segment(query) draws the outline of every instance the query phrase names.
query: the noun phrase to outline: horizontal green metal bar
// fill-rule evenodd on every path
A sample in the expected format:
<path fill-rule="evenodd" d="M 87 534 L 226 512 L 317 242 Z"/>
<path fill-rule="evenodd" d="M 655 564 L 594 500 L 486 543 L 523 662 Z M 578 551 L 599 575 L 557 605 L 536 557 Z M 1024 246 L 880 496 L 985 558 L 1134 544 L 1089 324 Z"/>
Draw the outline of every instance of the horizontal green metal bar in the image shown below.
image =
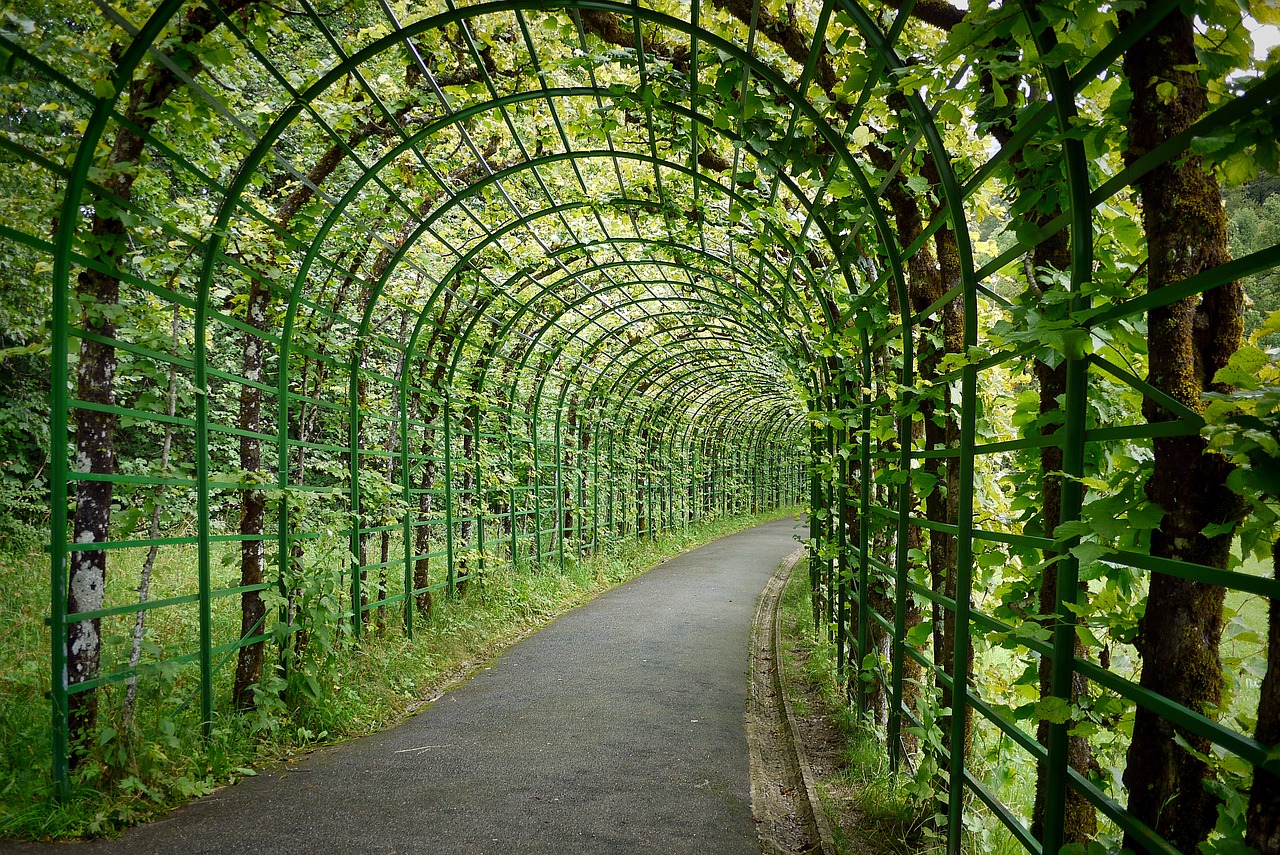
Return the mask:
<path fill-rule="evenodd" d="M 1101 560 L 1198 582 L 1259 595 L 1269 599 L 1280 599 L 1280 580 L 1263 576 L 1257 576 L 1205 566 L 1186 561 L 1175 560 L 1144 554 L 1118 550 L 1104 553 L 1100 556 Z"/>
<path fill-rule="evenodd" d="M 329 445 L 287 438 L 285 441 L 287 446 L 294 448 L 303 448 L 311 450 L 345 453 L 349 452 L 350 448 L 346 446 Z"/>
<path fill-rule="evenodd" d="M 974 363 L 976 370 L 980 372 L 1014 360 L 1028 357 L 1037 350 L 1034 344 L 1026 344 L 1011 351 L 997 352 Z M 937 376 L 930 382 L 937 384 L 954 382 L 961 379 L 964 369 L 957 368 Z"/>
<path fill-rule="evenodd" d="M 104 473 L 89 473 L 69 472 L 67 481 L 71 483 L 84 482 L 108 482 L 122 484 L 132 484 L 183 487 L 196 487 L 195 479 L 166 478 L 150 476 L 127 475 Z"/>
<path fill-rule="evenodd" d="M 349 412 L 349 404 L 342 404 L 290 391 L 288 395 L 288 400 L 291 404 L 293 402 L 305 403 L 325 409 L 341 413 L 345 413 Z M 423 426 L 418 424 L 419 427 Z"/>
<path fill-rule="evenodd" d="M 136 668 L 131 668 L 68 685 L 65 690 L 68 695 L 96 689 L 102 686 L 121 682 L 158 663 L 141 664 Z M 216 656 L 233 651 L 242 646 L 271 639 L 269 634 L 246 639 L 239 639 L 211 648 L 211 655 Z M 199 662 L 202 654 L 198 651 L 163 660 L 167 664 L 190 664 Z"/>
<path fill-rule="evenodd" d="M 1162 855 L 1182 855 L 1179 851 L 1158 835 L 1148 826 L 1137 819 L 1116 801 L 1109 797 L 1073 768 L 1067 768 L 1068 779 L 1072 787 L 1101 812 L 1114 822 L 1123 831 L 1140 841 L 1144 852 Z"/>
<path fill-rule="evenodd" d="M 953 448 L 946 448 L 922 450 L 916 450 L 912 451 L 911 455 L 913 459 L 947 459 L 958 458 L 960 454 L 960 450 L 958 446 Z M 898 452 L 899 456 L 902 452 Z"/>
<path fill-rule="evenodd" d="M 1270 270 L 1280 266 L 1280 244 L 1201 272 L 1151 292 L 1105 309 L 1088 320 L 1089 325 L 1099 326 L 1121 318 L 1143 314 L 1151 310 L 1206 291 L 1225 283 Z"/>
<path fill-rule="evenodd" d="M 133 343 L 103 336 L 79 328 L 73 327 L 69 329 L 69 335 L 82 340 L 89 341 L 121 351 L 130 353 L 159 362 L 194 371 L 194 363 L 189 360 L 143 347 Z"/>
<path fill-rule="evenodd" d="M 66 618 L 66 623 L 71 623 L 139 612 L 195 602 L 199 602 L 200 594 L 196 593 L 157 600 L 133 603 L 85 612 L 68 614 Z M 267 582 L 211 591 L 210 596 L 216 599 L 243 593 L 265 590 L 270 586 Z"/>
<path fill-rule="evenodd" d="M 1088 357 L 1089 363 L 1131 386 L 1167 410 L 1175 417 L 1195 425 L 1198 429 L 1204 425 L 1203 416 L 1159 389 L 1125 369 L 1095 354 Z"/>
<path fill-rule="evenodd" d="M 1055 446 L 1060 444 L 1060 439 L 1055 435 L 1039 434 L 1018 439 L 985 444 L 976 444 L 974 450 L 975 455 L 987 454 L 1021 450 L 1028 450 Z"/>
<path fill-rule="evenodd" d="M 87 543 L 69 543 L 65 546 L 68 552 L 85 551 L 94 551 L 131 548 L 146 548 L 151 546 L 178 545 L 193 545 L 201 542 L 197 536 L 184 537 L 160 538 Z M 276 540 L 275 535 L 265 535 L 229 534 L 227 535 L 213 535 L 208 538 L 210 543 L 225 542 L 242 542 Z"/>
<path fill-rule="evenodd" d="M 1147 708 L 1179 727 L 1204 738 L 1230 751 L 1256 767 L 1265 769 L 1274 774 L 1280 774 L 1280 758 L 1270 756 L 1268 747 L 1247 736 L 1237 733 L 1202 715 L 1186 708 L 1163 696 L 1150 691 L 1091 662 L 1076 658 L 1073 669 L 1096 683 L 1112 690 Z"/>
<path fill-rule="evenodd" d="M 382 526 L 366 528 L 362 527 L 357 530 L 357 533 L 362 535 L 367 534 L 393 532 L 399 532 L 403 530 L 403 522 L 397 522 L 392 524 Z M 403 561 L 403 556 L 398 560 Z"/>
<path fill-rule="evenodd" d="M 131 418 L 141 421 L 154 422 L 164 424 L 171 424 L 194 428 L 196 420 L 174 416 L 170 416 L 165 413 L 135 410 L 130 408 L 84 401 L 72 398 L 67 401 L 69 407 L 75 409 L 107 413 L 127 418 Z"/>
<path fill-rule="evenodd" d="M 362 604 L 360 612 L 365 613 L 400 602 L 413 595 L 410 593 L 401 592 L 386 597 L 382 599 L 372 601 Z"/>
<path fill-rule="evenodd" d="M 214 423 L 208 423 L 206 429 L 210 432 L 230 436 L 234 436 L 252 438 L 268 444 L 274 445 L 280 437 L 276 434 L 270 434 L 250 431 L 235 427 Z"/>
<path fill-rule="evenodd" d="M 966 692 L 967 704 L 973 709 L 993 724 L 1028 753 L 1037 764 L 1043 764 L 1047 759 L 1047 749 L 1032 736 L 999 714 L 997 710 L 981 698 L 974 695 L 970 692 Z"/>
<path fill-rule="evenodd" d="M 448 579 L 441 579 L 443 580 L 421 587 L 415 587 L 408 593 L 412 596 L 416 596 L 424 593 L 435 592 L 448 588 Z"/>
<path fill-rule="evenodd" d="M 1094 682 L 1149 709 L 1179 727 L 1205 738 L 1256 766 L 1280 774 L 1280 758 L 1268 759 L 1268 749 L 1251 738 L 1230 729 L 1089 661 L 1077 657 L 1072 659 L 1072 669 Z M 996 632 L 1016 635 L 1015 627 L 974 609 L 972 613 L 974 623 Z M 1052 655 L 1052 646 L 1024 637 L 1018 637 L 1018 643 L 1030 650 L 1045 655 Z M 919 586 L 911 583 L 913 591 Z"/>
<path fill-rule="evenodd" d="M 254 388 L 262 392 L 269 401 L 273 402 L 279 390 L 277 385 L 253 381 L 235 374 L 207 367 L 206 372 L 207 376 L 233 383 L 242 386 Z"/>
<path fill-rule="evenodd" d="M 975 540 L 996 542 L 1041 550 L 1053 550 L 1056 544 L 1052 538 L 974 528 L 973 533 Z"/>

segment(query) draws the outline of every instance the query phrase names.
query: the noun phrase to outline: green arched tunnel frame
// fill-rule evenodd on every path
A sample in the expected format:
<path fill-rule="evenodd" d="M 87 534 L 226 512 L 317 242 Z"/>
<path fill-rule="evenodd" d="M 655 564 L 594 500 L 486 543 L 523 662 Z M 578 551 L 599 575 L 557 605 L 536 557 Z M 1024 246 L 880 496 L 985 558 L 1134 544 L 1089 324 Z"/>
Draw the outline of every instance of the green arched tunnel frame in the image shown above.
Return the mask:
<path fill-rule="evenodd" d="M 746 21 L 692 3 L 683 12 L 604 0 L 510 0 L 440 8 L 403 24 L 383 0 L 343 11 L 300 2 L 297 16 L 270 23 L 279 38 L 313 39 L 324 61 L 300 74 L 244 10 L 169 0 L 139 13 L 98 5 L 120 48 L 92 81 L 80 80 L 41 44 L 0 32 L 8 76 L 38 81 L 77 107 L 78 141 L 55 157 L 12 132 L 0 144 L 61 195 L 53 237 L 0 223 L 0 238 L 47 261 L 51 276 L 52 437 L 65 437 L 85 412 L 188 437 L 189 468 L 85 471 L 64 442 L 51 449 L 51 659 L 55 777 L 66 786 L 68 698 L 139 674 L 121 666 L 72 684 L 66 676 L 68 625 L 197 604 L 198 639 L 171 661 L 198 664 L 202 722 L 217 711 L 216 673 L 240 648 L 272 638 L 267 627 L 216 638 L 214 615 L 244 596 L 286 585 L 306 544 L 337 538 L 350 628 L 358 636 L 370 611 L 398 605 L 412 637 L 416 596 L 456 587 L 459 572 L 484 573 L 487 562 L 566 562 L 618 539 L 684 526 L 709 514 L 810 504 L 810 568 L 843 662 L 861 671 L 881 629 L 892 642 L 887 661 L 853 682 L 859 708 L 876 680 L 888 689 L 890 755 L 919 718 L 903 697 L 904 666 L 913 656 L 944 677 L 962 709 L 950 717 L 952 746 L 972 718 L 1047 769 L 1043 835 L 981 779 L 962 752 L 942 752 L 949 848 L 956 852 L 974 796 L 1031 852 L 1059 849 L 1069 790 L 1156 852 L 1169 848 L 1115 799 L 1068 767 L 1065 722 L 1042 744 L 972 688 L 971 649 L 1015 628 L 981 609 L 974 556 L 1005 547 L 1058 553 L 1058 621 L 1049 640 L 1023 637 L 1019 655 L 1053 661 L 1056 697 L 1069 697 L 1073 674 L 1152 710 L 1256 767 L 1277 766 L 1258 741 L 1076 656 L 1070 604 L 1080 582 L 1079 537 L 1061 542 L 979 516 L 974 493 L 1001 457 L 1058 443 L 1063 450 L 1063 520 L 1081 519 L 1090 456 L 1105 443 L 1198 432 L 1204 420 L 1102 354 L 1069 353 L 1060 431 L 1052 437 L 983 438 L 981 382 L 1029 359 L 1030 347 L 998 341 L 985 317 L 1010 305 L 996 281 L 1034 247 L 1065 229 L 1072 251 L 1065 291 L 1082 335 L 1280 264 L 1275 246 L 1148 294 L 1111 298 L 1095 288 L 1100 212 L 1201 139 L 1275 114 L 1276 75 L 1267 75 L 1159 149 L 1106 172 L 1091 162 L 1080 134 L 1082 93 L 1113 77 L 1123 54 L 1180 4 L 1161 0 L 1079 56 L 1063 49 L 1033 3 L 1009 4 L 1011 23 L 1051 98 L 1027 104 L 1009 141 L 997 148 L 949 148 L 945 85 L 982 72 L 967 55 L 929 66 L 911 10 L 832 0 L 802 10 L 813 26 L 804 63 L 768 42 L 758 1 Z M 194 494 L 196 534 L 161 541 L 197 549 L 198 589 L 165 600 L 68 612 L 68 557 L 77 552 L 149 549 L 151 538 L 81 539 L 73 526 L 77 484 Z M 979 251 L 975 202 L 1032 143 L 1058 153 L 1062 214 L 996 251 Z M 883 200 L 893 176 L 872 168 L 856 131 L 884 125 L 889 90 L 909 131 L 894 170 L 918 154 L 934 175 L 935 216 L 904 246 Z M 72 373 L 85 342 L 181 379 L 193 392 L 179 413 L 150 407 L 124 377 L 110 402 L 78 399 Z M 159 343 L 113 325 L 107 337 L 86 327 L 76 281 L 87 270 L 118 279 L 125 318 L 161 307 L 192 326 L 191 341 Z M 133 82 L 156 68 L 173 77 L 229 169 L 213 174 L 210 154 L 130 112 Z M 252 69 L 210 86 L 169 58 L 193 10 L 203 10 L 221 47 Z M 889 357 L 898 401 L 923 398 L 948 385 L 960 403 L 955 444 L 921 448 L 912 412 L 880 389 Z M 954 234 L 958 280 L 927 309 L 912 309 L 909 266 L 941 228 Z M 1180 417 L 1160 424 L 1094 425 L 1087 412 L 1103 381 L 1163 401 Z M 1276 598 L 1275 581 L 1112 549 L 1100 560 Z M 959 468 L 956 523 L 929 521 L 913 508 L 911 474 L 930 456 Z M 906 643 L 909 602 L 938 603 L 960 626 L 951 663 L 929 661 Z M 955 595 L 930 590 L 913 577 L 912 526 L 956 538 Z M 138 138 L 149 181 L 185 195 L 119 193 L 101 166 L 115 139 Z M 917 372 L 938 317 L 953 302 L 960 304 L 964 357 L 922 385 Z M 220 579 L 217 554 L 249 541 L 274 548 L 274 577 L 249 586 Z M 270 523 L 257 533 L 228 533 L 217 524 L 248 484 L 270 496 Z M 821 62 L 846 51 L 866 59 L 844 105 L 816 96 Z M 129 222 L 155 251 L 111 254 L 92 225 L 106 216 Z M 590 22 L 604 14 L 628 27 L 631 43 L 605 50 Z M 242 308 L 253 283 L 268 279 L 270 317 L 258 324 Z M 265 447 L 270 466 L 245 474 L 234 452 L 245 441 Z M 305 218 L 278 223 L 281 186 L 304 196 Z M 235 368 L 239 341 L 266 350 L 259 376 Z M 236 423 L 234 409 L 248 389 L 263 402 L 255 424 Z M 469 86 L 445 84 L 444 44 L 451 45 Z M 303 150 L 330 152 L 327 172 L 293 163 Z M 378 83 L 395 69 L 422 90 L 415 108 L 396 81 Z M 393 557 L 367 558 L 372 535 L 392 544 Z M 762 92 L 771 95 L 772 130 L 761 138 Z M 877 586 L 894 606 L 882 615 L 867 597 Z M 931 83 L 893 87 L 924 65 Z M 310 456 L 342 461 L 342 471 L 305 465 Z M 702 161 L 724 147 L 729 168 Z M 421 562 L 441 577 L 420 585 Z"/>

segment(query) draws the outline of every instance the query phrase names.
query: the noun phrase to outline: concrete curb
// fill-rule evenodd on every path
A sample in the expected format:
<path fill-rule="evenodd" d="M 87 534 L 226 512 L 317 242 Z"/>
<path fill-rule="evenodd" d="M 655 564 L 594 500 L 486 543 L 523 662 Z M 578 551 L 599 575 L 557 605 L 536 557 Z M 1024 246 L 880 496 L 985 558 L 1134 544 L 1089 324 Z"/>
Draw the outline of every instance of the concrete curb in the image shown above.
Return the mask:
<path fill-rule="evenodd" d="M 783 687 L 783 673 L 785 666 L 781 633 L 781 597 L 779 597 L 772 614 L 776 688 L 784 710 L 786 727 L 785 740 L 792 752 L 803 786 L 811 817 L 819 839 L 819 846 L 823 855 L 838 855 L 833 830 L 820 800 L 812 767 L 802 743 L 797 735 L 796 717 L 790 700 Z M 779 567 L 778 575 L 783 578 L 783 587 L 804 555 L 806 549 L 800 548 L 787 557 Z"/>

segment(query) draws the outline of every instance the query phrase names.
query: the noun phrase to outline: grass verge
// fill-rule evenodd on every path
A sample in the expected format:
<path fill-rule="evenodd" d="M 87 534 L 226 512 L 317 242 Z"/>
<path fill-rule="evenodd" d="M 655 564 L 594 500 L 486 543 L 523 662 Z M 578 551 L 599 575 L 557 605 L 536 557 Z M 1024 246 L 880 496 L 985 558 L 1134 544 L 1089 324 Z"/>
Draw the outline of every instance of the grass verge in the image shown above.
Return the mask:
<path fill-rule="evenodd" d="M 925 832 L 926 810 L 905 786 L 910 777 L 891 770 L 882 736 L 852 711 L 835 668 L 835 646 L 813 628 L 808 583 L 803 561 L 784 590 L 781 613 L 784 666 L 783 687 L 798 718 L 812 721 L 800 724 L 808 739 L 831 741 L 834 745 L 805 744 L 817 777 L 817 788 L 842 855 L 870 855 L 874 853 L 928 853 L 938 848 Z"/>

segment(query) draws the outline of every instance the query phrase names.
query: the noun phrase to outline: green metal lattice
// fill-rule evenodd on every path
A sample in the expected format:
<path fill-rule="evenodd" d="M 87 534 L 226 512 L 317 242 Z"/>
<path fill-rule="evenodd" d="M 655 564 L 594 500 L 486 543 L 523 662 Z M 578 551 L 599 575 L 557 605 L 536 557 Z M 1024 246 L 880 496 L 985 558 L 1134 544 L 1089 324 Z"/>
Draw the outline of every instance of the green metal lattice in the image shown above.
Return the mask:
<path fill-rule="evenodd" d="M 1065 294 L 1084 334 L 1280 264 L 1276 246 L 1147 294 L 1116 298 L 1094 288 L 1100 211 L 1123 205 L 1138 180 L 1202 139 L 1275 114 L 1276 75 L 1265 76 L 1156 150 L 1125 165 L 1091 157 L 1079 133 L 1086 93 L 1116 77 L 1121 57 L 1179 4 L 1153 2 L 1127 26 L 1069 52 L 1036 4 L 1011 5 L 998 23 L 1027 53 L 1050 99 L 1027 102 L 1004 146 L 972 145 L 978 107 L 946 97 L 982 73 L 986 54 L 933 37 L 912 16 L 916 4 L 800 3 L 788 20 L 777 4 L 648 5 L 586 0 L 519 0 L 406 8 L 383 1 L 326 7 L 300 0 L 286 17 L 252 3 L 101 3 L 72 6 L 65 20 L 104 29 L 118 50 L 71 56 L 53 21 L 0 31 L 6 87 L 67 102 L 75 136 L 27 134 L 16 93 L 0 146 L 60 203 L 51 240 L 27 219 L 0 225 L 0 238 L 51 269 L 52 437 L 68 437 L 87 412 L 178 436 L 186 467 L 86 472 L 60 440 L 51 453 L 51 659 L 55 779 L 67 786 L 68 698 L 137 676 L 139 668 L 114 667 L 74 682 L 66 676 L 68 625 L 196 606 L 195 645 L 166 661 L 198 664 L 200 719 L 209 727 L 219 706 L 219 671 L 242 648 L 272 639 L 269 625 L 215 639 L 215 619 L 242 597 L 289 586 L 297 553 L 336 540 L 351 629 L 358 636 L 371 610 L 398 605 L 412 637 L 417 595 L 456 588 L 460 568 L 483 573 L 486 561 L 556 561 L 708 515 L 810 502 L 812 580 L 862 709 L 877 680 L 887 688 L 890 756 L 921 716 L 904 698 L 904 665 L 916 659 L 956 696 L 948 744 L 963 744 L 970 717 L 1046 768 L 1043 832 L 1037 839 L 1023 807 L 1006 805 L 962 751 L 940 750 L 950 851 L 958 851 L 973 796 L 1030 852 L 1061 848 L 1068 790 L 1155 852 L 1169 849 L 1115 797 L 1068 766 L 1066 722 L 1051 726 L 1046 746 L 971 687 L 970 649 L 1017 628 L 983 611 L 973 575 L 978 552 L 1009 547 L 1058 555 L 1057 619 L 1050 640 L 1019 635 L 1023 659 L 1051 658 L 1054 698 L 1069 698 L 1075 675 L 1157 713 L 1259 768 L 1275 769 L 1265 745 L 1074 655 L 1079 535 L 1059 541 L 979 516 L 974 500 L 1009 454 L 1062 445 L 1062 520 L 1080 520 L 1090 456 L 1107 443 L 1199 432 L 1203 419 L 1101 354 L 1068 354 L 1061 436 L 997 436 L 979 421 L 983 380 L 1028 362 L 1035 348 L 996 340 L 989 317 L 1013 306 L 1000 281 L 1034 247 L 1067 229 L 1072 255 Z M 141 605 L 110 599 L 74 614 L 67 607 L 70 555 L 146 548 L 195 546 L 198 589 Z M 93 482 L 193 496 L 195 536 L 81 538 L 73 523 L 77 485 Z M 980 253 L 978 200 L 1000 197 L 1009 167 L 1035 144 L 1059 152 L 1064 214 Z M 191 398 L 169 415 L 123 378 L 106 402 L 79 399 L 72 381 L 87 345 L 179 379 Z M 943 228 L 954 234 L 960 280 L 923 312 L 912 309 L 909 265 Z M 937 210 L 918 235 L 902 246 L 884 200 L 896 174 L 930 167 Z M 1275 581 L 1111 548 L 1096 561 L 1277 597 Z M 1177 421 L 1090 427 L 1088 409 L 1101 379 L 1165 403 Z M 927 458 L 959 468 L 956 522 L 931 521 L 916 508 L 911 476 Z M 906 644 L 910 603 L 938 603 L 961 626 L 949 664 Z M 912 531 L 955 537 L 955 595 L 934 591 L 913 576 Z M 956 443 L 924 448 L 913 403 L 950 385 L 960 401 Z M 929 332 L 953 301 L 962 307 L 962 359 L 921 384 L 918 363 L 934 352 Z M 275 553 L 266 581 L 239 585 L 217 578 L 216 555 L 247 542 Z M 250 482 L 275 504 L 260 532 L 233 534 L 215 527 Z M 76 279 L 87 270 L 117 279 L 122 326 L 101 327 Z M 148 74 L 169 78 L 174 92 L 159 124 L 128 101 Z M 189 343 L 142 336 L 136 319 L 159 306 L 193 329 Z M 110 146 L 132 135 L 142 187 L 118 195 Z M 889 104 L 906 118 L 890 171 L 871 166 L 867 137 L 893 133 Z M 242 310 L 253 281 L 268 279 L 273 318 L 259 327 Z M 268 351 L 255 377 L 236 370 L 237 338 Z M 890 667 L 863 668 L 879 630 L 891 638 Z M 246 477 L 233 444 L 259 443 L 264 464 Z M 233 416 L 246 390 L 261 397 L 262 415 L 246 426 Z M 109 247 L 94 224 L 112 220 L 135 244 Z M 848 63 L 838 104 L 823 77 L 834 60 Z M 890 371 L 898 403 L 876 394 L 877 371 Z M 392 543 L 388 559 L 363 558 L 373 535 Z M 287 194 L 306 196 L 285 223 L 277 220 Z M 424 560 L 444 578 L 421 586 L 414 574 Z M 370 597 L 369 573 L 397 573 Z M 892 607 L 880 613 L 871 592 L 882 589 Z M 790 25 L 804 44 L 777 36 Z"/>

